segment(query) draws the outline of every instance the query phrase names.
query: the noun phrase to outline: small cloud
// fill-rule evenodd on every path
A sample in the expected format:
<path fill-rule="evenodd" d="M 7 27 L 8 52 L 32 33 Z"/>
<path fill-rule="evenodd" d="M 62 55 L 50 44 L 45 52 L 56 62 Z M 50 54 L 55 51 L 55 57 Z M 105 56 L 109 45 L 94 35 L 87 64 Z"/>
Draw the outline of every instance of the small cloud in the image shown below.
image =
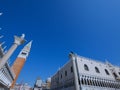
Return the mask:
<path fill-rule="evenodd" d="M 0 16 L 3 14 L 1 11 Z"/>

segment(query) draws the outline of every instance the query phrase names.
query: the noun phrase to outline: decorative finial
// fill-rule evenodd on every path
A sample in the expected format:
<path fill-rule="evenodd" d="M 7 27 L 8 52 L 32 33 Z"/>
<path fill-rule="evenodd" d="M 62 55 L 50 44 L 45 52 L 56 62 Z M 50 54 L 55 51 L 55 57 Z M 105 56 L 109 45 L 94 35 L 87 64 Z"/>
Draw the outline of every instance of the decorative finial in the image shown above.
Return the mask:
<path fill-rule="evenodd" d="M 25 38 L 25 34 L 22 34 L 21 38 L 24 39 Z"/>
<path fill-rule="evenodd" d="M 70 61 L 71 60 L 75 60 L 76 56 L 76 54 L 75 53 L 71 51 L 69 54 Z"/>

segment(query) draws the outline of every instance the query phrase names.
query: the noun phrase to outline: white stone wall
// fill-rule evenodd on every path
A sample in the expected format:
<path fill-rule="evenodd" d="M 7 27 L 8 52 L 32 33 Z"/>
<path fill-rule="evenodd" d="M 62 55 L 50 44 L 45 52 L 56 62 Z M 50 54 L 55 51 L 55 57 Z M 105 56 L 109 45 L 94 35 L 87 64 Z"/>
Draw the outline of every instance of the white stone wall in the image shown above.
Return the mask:
<path fill-rule="evenodd" d="M 120 67 L 114 66 L 115 71 L 118 76 L 119 78 L 120 76 Z"/>
<path fill-rule="evenodd" d="M 59 81 L 60 83 L 68 81 L 71 79 L 73 79 L 73 72 L 71 72 L 71 67 L 73 67 L 72 64 L 72 62 L 70 61 L 62 68 L 61 69 L 59 72 Z M 67 76 L 65 76 L 65 70 L 67 72 Z M 62 74 L 62 79 L 61 77 Z"/>
<path fill-rule="evenodd" d="M 112 74 L 107 65 L 101 62 L 91 60 L 87 58 L 77 57 L 77 60 L 78 70 L 81 75 L 87 75 L 91 76 L 95 77 L 93 76 L 100 78 L 114 80 L 114 78 Z M 89 70 L 90 71 L 86 71 L 84 68 L 84 64 L 86 64 L 88 66 Z M 99 69 L 100 73 L 96 73 L 95 68 L 96 67 Z M 105 71 L 105 69 L 107 69 L 110 75 L 107 75 Z"/>
<path fill-rule="evenodd" d="M 32 90 L 42 90 L 42 88 L 35 88 Z"/>
<path fill-rule="evenodd" d="M 101 87 L 89 86 L 83 86 L 82 85 L 81 90 L 120 90 L 120 89 L 113 88 Z"/>
<path fill-rule="evenodd" d="M 51 88 L 55 88 L 60 87 L 60 88 L 65 88 L 69 86 L 73 86 L 72 83 L 73 85 L 74 75 L 73 77 L 73 72 L 71 72 L 72 62 L 70 61 L 62 67 L 51 79 Z M 67 72 L 67 75 L 65 75 L 65 72 Z M 66 89 L 66 90 L 67 90 L 68 89 Z M 65 90 L 65 89 L 64 89 L 64 90 Z"/>
<path fill-rule="evenodd" d="M 120 81 L 116 81 L 116 80 L 111 71 L 110 70 L 109 66 L 105 63 L 104 63 L 97 61 L 91 59 L 78 56 L 77 57 L 76 61 L 79 78 L 79 81 L 81 89 L 79 90 L 120 90 L 119 87 L 120 89 L 120 83 L 119 83 Z M 58 71 L 57 72 L 51 79 L 51 89 L 54 90 L 75 90 L 74 87 L 74 75 L 72 71 L 71 73 L 71 67 L 73 67 L 72 62 L 73 61 L 68 61 L 67 64 L 66 64 Z M 118 75 L 120 76 L 120 69 L 119 67 L 115 67 L 115 69 Z M 84 65 L 85 63 L 88 66 L 89 70 L 85 70 Z M 98 73 L 95 71 L 95 67 L 97 67 L 99 69 L 100 73 Z M 105 72 L 105 68 L 109 73 L 109 75 Z M 65 75 L 65 72 L 67 72 L 67 75 Z M 83 84 L 82 82 L 83 79 Z M 62 74 L 62 78 L 61 76 Z"/>

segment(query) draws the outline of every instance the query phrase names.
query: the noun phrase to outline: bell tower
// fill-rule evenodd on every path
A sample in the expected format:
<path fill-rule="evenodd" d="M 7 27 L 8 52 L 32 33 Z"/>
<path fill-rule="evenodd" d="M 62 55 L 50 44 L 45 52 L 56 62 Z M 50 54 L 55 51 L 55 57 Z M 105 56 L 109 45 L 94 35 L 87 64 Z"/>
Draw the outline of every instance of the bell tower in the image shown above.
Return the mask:
<path fill-rule="evenodd" d="M 31 48 L 32 42 L 31 40 L 25 47 L 24 45 L 24 47 L 19 54 L 17 58 L 11 68 L 12 68 L 12 69 L 15 74 L 15 78 L 11 86 L 11 88 L 14 88 L 14 86 L 19 75 L 21 70 L 22 70 L 22 66 L 23 67 L 26 60 L 29 54 Z"/>

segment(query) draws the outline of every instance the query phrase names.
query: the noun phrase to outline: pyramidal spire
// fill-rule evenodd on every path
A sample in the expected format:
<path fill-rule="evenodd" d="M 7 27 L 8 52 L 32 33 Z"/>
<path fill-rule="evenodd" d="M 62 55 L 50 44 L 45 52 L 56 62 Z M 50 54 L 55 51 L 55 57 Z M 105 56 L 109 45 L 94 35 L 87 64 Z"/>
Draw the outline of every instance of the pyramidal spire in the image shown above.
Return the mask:
<path fill-rule="evenodd" d="M 32 42 L 31 40 L 28 44 L 26 44 L 19 54 L 18 57 L 26 59 L 28 56 L 31 48 Z"/>

